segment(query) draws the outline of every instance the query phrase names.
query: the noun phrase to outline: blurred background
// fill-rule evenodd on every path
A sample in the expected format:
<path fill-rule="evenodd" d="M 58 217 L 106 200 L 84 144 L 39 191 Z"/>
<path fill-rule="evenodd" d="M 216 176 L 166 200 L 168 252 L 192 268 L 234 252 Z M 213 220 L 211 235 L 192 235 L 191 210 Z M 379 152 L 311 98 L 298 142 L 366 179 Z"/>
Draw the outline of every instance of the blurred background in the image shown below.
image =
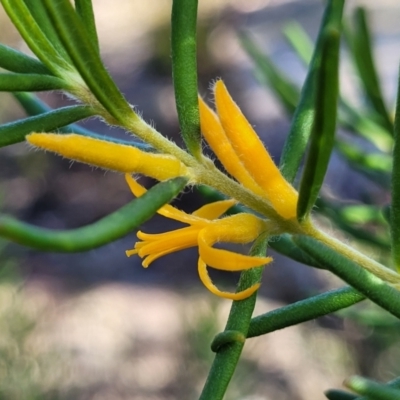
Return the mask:
<path fill-rule="evenodd" d="M 125 258 L 125 250 L 133 247 L 135 233 L 107 246 L 81 254 L 61 254 L 41 253 L 0 240 L 0 399 L 99 400 L 164 400 L 197 398 L 213 358 L 209 345 L 215 334 L 222 329 L 231 303 L 213 296 L 202 286 L 197 276 L 197 251 L 189 250 L 163 258 L 144 270 L 138 257 Z M 392 334 L 400 326 L 386 314 L 363 304 L 343 313 L 248 341 L 243 357 L 226 399 L 318 400 L 324 398 L 323 391 L 341 385 L 344 378 L 356 373 L 387 381 L 400 373 L 399 352 Z M 246 30 L 285 73 L 300 85 L 307 72 L 291 50 L 281 32 L 288 22 L 295 20 L 315 39 L 325 4 L 318 0 L 199 0 L 198 44 L 199 81 L 201 94 L 210 101 L 209 86 L 216 77 L 221 77 L 277 161 L 291 122 L 272 94 L 255 79 L 251 61 L 239 44 L 238 32 Z M 48 153 L 33 151 L 24 143 L 0 149 L 0 210 L 35 225 L 56 229 L 70 229 L 88 224 L 117 209 L 132 199 L 122 175 L 71 162 Z M 180 142 L 172 85 L 169 43 L 171 2 L 164 0 L 95 0 L 94 5 L 103 59 L 124 94 L 163 135 Z M 274 253 L 275 262 L 266 269 L 256 314 L 266 312 L 282 305 L 342 285 L 337 279 L 322 271 L 303 266 Z M 365 5 L 370 12 L 379 71 L 387 101 L 394 104 L 399 56 L 400 26 L 400 5 L 396 0 L 354 1 L 348 3 L 346 15 L 357 5 Z M 356 204 L 366 191 L 379 203 L 388 202 L 388 195 L 382 189 L 348 167 L 335 153 L 326 180 L 326 189 L 331 195 Z M 0 9 L 0 42 L 29 52 L 6 16 Z M 0 94 L 0 122 L 4 123 L 24 117 L 20 107 L 10 94 Z M 342 90 L 357 102 L 357 85 L 354 72 L 344 50 L 341 70 Z M 82 124 L 105 135 L 126 138 L 126 133 L 92 118 Z M 191 212 L 202 204 L 202 200 L 194 191 L 189 191 L 176 200 L 176 206 Z M 169 222 L 156 216 L 142 228 L 147 232 L 161 232 L 170 228 Z M 42 99 L 55 108 L 70 101 L 57 93 L 39 94 Z M 236 278 L 233 274 L 212 274 L 218 284 L 232 289 Z"/>

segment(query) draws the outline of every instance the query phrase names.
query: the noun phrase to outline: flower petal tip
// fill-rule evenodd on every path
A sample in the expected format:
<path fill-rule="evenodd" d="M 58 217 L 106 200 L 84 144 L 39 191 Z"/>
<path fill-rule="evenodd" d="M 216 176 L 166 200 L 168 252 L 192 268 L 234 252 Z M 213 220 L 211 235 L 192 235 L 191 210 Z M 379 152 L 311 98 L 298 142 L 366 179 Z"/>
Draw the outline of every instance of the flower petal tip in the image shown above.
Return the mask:
<path fill-rule="evenodd" d="M 253 293 L 257 291 L 260 286 L 260 283 L 257 283 L 246 289 L 242 291 L 234 293 L 230 292 L 222 291 L 215 286 L 210 277 L 207 270 L 207 266 L 201 258 L 199 258 L 198 263 L 198 271 L 200 279 L 207 289 L 212 293 L 220 297 L 236 301 L 245 299 L 251 296 Z"/>

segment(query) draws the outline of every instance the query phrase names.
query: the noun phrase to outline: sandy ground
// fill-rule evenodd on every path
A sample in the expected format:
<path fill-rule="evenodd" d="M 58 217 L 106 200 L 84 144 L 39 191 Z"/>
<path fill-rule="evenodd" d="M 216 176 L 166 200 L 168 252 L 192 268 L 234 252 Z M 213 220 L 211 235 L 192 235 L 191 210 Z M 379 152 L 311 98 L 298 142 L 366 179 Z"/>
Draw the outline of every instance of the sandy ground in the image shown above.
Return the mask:
<path fill-rule="evenodd" d="M 0 371 L 0 387 L 8 399 L 29 399 L 30 393 L 53 399 L 93 399 L 122 400 L 185 399 L 196 398 L 204 382 L 213 354 L 208 347 L 212 337 L 222 329 L 229 311 L 230 302 L 218 299 L 205 292 L 183 294 L 160 288 L 112 284 L 105 284 L 77 293 L 66 293 L 58 283 L 40 280 L 30 282 L 18 288 L 10 284 L 0 285 L 0 324 L 3 330 L 0 352 L 9 352 L 9 358 L 3 356 Z M 323 391 L 333 387 L 340 387 L 342 380 L 358 370 L 351 359 L 352 353 L 345 339 L 350 337 L 351 330 L 338 324 L 335 328 L 323 327 L 313 322 L 247 341 L 242 359 L 226 399 L 269 399 L 282 400 L 323 399 Z M 257 304 L 256 315 L 282 306 L 279 302 L 262 299 Z"/>

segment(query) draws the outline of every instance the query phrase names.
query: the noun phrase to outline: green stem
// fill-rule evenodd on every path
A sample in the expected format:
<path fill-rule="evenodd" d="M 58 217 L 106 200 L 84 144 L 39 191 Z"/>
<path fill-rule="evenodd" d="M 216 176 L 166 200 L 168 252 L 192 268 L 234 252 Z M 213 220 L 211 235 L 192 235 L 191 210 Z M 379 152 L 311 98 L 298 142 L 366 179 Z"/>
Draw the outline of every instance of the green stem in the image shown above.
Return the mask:
<path fill-rule="evenodd" d="M 295 236 L 294 239 L 301 249 L 308 253 L 319 263 L 326 266 L 331 272 L 342 279 L 375 303 L 396 317 L 400 319 L 400 292 L 395 287 L 391 286 L 374 274 L 369 272 L 358 263 L 353 260 L 339 253 L 334 249 L 329 247 L 317 240 L 310 237 L 302 236 Z"/>
<path fill-rule="evenodd" d="M 254 309 L 257 293 L 255 293 L 247 299 L 239 301 L 234 301 L 232 305 L 230 314 L 224 332 L 217 336 L 225 335 L 228 339 L 224 341 L 216 339 L 213 349 L 216 341 L 220 343 L 219 344 L 216 355 L 199 400 L 222 400 L 235 370 L 243 348 L 248 331 L 250 322 Z M 256 268 L 242 272 L 238 287 L 238 292 L 249 287 L 261 279 L 263 268 Z M 264 256 L 266 251 L 266 242 L 265 238 L 257 241 L 253 247 L 251 253 L 254 256 Z"/>
<path fill-rule="evenodd" d="M 342 242 L 317 229 L 313 227 L 309 226 L 307 230 L 307 235 L 312 237 L 328 246 L 333 251 L 350 260 L 354 263 L 359 265 L 365 270 L 371 273 L 385 281 L 394 284 L 400 284 L 400 275 L 388 268 L 365 255 L 355 249 L 348 246 Z"/>

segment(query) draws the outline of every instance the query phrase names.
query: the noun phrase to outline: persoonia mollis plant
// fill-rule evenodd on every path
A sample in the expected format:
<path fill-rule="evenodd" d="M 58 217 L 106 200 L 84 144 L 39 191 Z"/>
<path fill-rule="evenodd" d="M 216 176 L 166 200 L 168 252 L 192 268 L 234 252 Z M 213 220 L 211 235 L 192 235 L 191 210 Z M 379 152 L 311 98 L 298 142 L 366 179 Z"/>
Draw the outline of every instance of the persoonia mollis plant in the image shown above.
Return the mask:
<path fill-rule="evenodd" d="M 0 74 L 0 90 L 13 92 L 30 117 L 0 126 L 0 147 L 24 141 L 37 148 L 54 152 L 64 157 L 124 174 L 135 199 L 117 211 L 90 225 L 67 231 L 54 231 L 32 226 L 7 215 L 0 215 L 0 235 L 11 240 L 43 251 L 76 252 L 92 249 L 120 238 L 138 227 L 156 213 L 186 225 L 180 229 L 157 234 L 137 233 L 138 241 L 125 254 L 142 257 L 144 268 L 164 255 L 191 247 L 198 247 L 198 273 L 203 285 L 213 294 L 233 301 L 225 330 L 216 336 L 211 346 L 216 355 L 200 398 L 217 400 L 223 398 L 247 338 L 261 335 L 340 310 L 367 298 L 400 319 L 400 188 L 398 103 L 394 122 L 383 100 L 372 56 L 371 39 L 364 9 L 357 9 L 355 23 L 348 27 L 342 21 L 344 0 L 331 0 L 327 3 L 314 50 L 298 25 L 291 25 L 284 33 L 308 67 L 308 74 L 301 90 L 291 83 L 257 47 L 247 34 L 241 35 L 242 44 L 254 61 L 256 68 L 293 118 L 278 168 L 220 78 L 212 85 L 215 111 L 197 94 L 196 42 L 197 0 L 173 0 L 172 5 L 171 33 L 172 75 L 179 121 L 185 148 L 178 147 L 145 121 L 124 98 L 102 63 L 91 0 L 75 0 L 74 5 L 68 0 L 1 0 L 4 9 L 36 58 L 0 44 L 0 67 L 7 71 Z M 384 178 L 392 200 L 388 221 L 380 219 L 380 229 L 385 231 L 385 239 L 353 226 L 348 210 L 327 202 L 320 192 L 334 144 L 350 162 L 368 176 L 382 182 Z M 273 261 L 266 253 L 268 242 L 273 237 L 270 245 L 287 256 L 310 266 L 329 270 L 349 285 L 334 291 L 323 293 L 255 317 L 253 312 L 264 266 Z M 339 94 L 339 55 L 343 30 L 370 105 L 370 114 L 360 112 Z M 356 395 L 334 389 L 325 393 L 328 399 L 355 399 L 360 394 L 366 399 L 400 399 L 398 379 L 383 385 L 360 377 L 351 377 L 344 382 Z M 386 266 L 323 231 L 315 221 L 318 212 L 333 217 L 341 230 L 391 251 Z M 199 185 L 220 198 L 188 214 L 168 204 L 185 187 Z M 139 141 L 125 141 L 104 137 L 75 125 L 75 121 L 98 116 L 107 124 L 122 127 Z M 364 150 L 335 138 L 336 122 L 362 136 L 376 147 L 375 159 L 387 161 L 382 171 L 382 163 L 360 156 Z M 51 110 L 29 92 L 60 90 L 76 101 L 76 105 Z M 226 271 L 242 271 L 235 293 L 222 291 L 209 277 L 208 267 Z M 249 255 L 213 247 L 218 242 L 254 243 Z M 141 186 L 134 177 L 138 173 L 161 181 L 149 190 Z M 203 153 L 203 138 L 223 167 L 218 169 L 212 160 Z M 369 206 L 366 211 L 377 210 L 377 206 Z"/>

